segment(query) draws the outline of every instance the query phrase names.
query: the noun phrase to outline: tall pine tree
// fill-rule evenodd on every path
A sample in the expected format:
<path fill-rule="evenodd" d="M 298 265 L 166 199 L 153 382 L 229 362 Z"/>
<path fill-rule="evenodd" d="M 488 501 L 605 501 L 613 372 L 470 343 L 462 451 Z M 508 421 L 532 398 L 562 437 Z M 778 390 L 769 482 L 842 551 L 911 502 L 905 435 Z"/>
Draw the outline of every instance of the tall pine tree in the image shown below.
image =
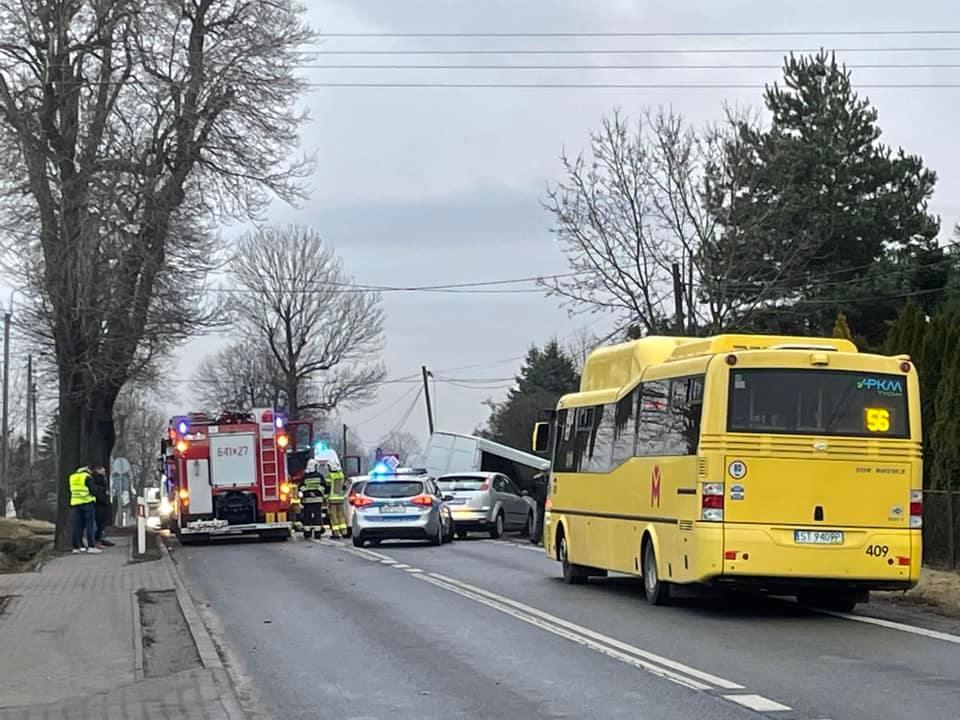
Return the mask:
<path fill-rule="evenodd" d="M 918 290 L 930 308 L 940 294 L 926 291 L 944 287 L 950 261 L 936 243 L 940 219 L 927 211 L 937 176 L 916 156 L 881 144 L 876 109 L 854 91 L 850 72 L 826 52 L 810 57 L 787 57 L 782 82 L 766 88 L 764 101 L 772 119 L 768 129 L 760 130 L 747 123 L 739 124 L 734 162 L 738 163 L 737 176 L 745 178 L 741 192 L 711 199 L 711 211 L 722 229 L 717 257 L 761 257 L 764 262 L 736 262 L 730 268 L 727 285 L 741 289 L 743 304 L 754 307 L 744 324 L 763 331 L 828 333 L 840 306 L 872 347 L 882 341 L 902 295 Z"/>

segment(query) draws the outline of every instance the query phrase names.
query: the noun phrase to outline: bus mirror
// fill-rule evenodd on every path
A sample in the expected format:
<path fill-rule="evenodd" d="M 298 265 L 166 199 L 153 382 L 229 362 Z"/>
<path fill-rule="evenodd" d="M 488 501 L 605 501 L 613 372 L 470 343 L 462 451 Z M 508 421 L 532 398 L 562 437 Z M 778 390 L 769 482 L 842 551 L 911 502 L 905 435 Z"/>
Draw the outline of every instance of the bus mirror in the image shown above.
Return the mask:
<path fill-rule="evenodd" d="M 539 422 L 534 425 L 532 444 L 534 453 L 543 455 L 548 454 L 550 434 L 550 427 L 549 423 L 543 422 Z"/>

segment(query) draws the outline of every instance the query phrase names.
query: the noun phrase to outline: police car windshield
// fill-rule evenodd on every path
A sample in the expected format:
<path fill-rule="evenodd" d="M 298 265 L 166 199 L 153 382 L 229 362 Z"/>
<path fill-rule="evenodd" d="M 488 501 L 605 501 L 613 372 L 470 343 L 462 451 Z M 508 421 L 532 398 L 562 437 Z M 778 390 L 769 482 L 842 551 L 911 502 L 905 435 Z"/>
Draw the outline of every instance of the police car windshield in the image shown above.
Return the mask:
<path fill-rule="evenodd" d="M 365 494 L 370 497 L 379 498 L 395 498 L 410 497 L 418 495 L 423 492 L 423 483 L 415 481 L 386 481 L 382 482 L 368 482 L 365 488 Z"/>

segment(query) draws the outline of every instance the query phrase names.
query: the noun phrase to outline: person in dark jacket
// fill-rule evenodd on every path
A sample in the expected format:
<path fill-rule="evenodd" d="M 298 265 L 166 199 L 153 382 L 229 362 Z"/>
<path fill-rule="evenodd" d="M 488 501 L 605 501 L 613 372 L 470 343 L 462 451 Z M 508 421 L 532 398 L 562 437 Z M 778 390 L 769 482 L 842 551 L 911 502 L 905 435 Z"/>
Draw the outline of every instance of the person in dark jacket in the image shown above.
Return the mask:
<path fill-rule="evenodd" d="M 534 488 L 533 497 L 536 502 L 537 509 L 535 526 L 530 535 L 530 541 L 534 544 L 538 544 L 542 541 L 544 526 L 544 518 L 546 506 L 546 502 L 549 490 L 549 470 L 534 476 L 533 480 Z"/>
<path fill-rule="evenodd" d="M 95 539 L 98 546 L 113 547 L 114 543 L 105 537 L 105 531 L 112 518 L 112 505 L 110 500 L 109 487 L 105 468 L 102 464 L 94 465 L 92 489 L 95 500 L 95 512 L 96 528 Z"/>

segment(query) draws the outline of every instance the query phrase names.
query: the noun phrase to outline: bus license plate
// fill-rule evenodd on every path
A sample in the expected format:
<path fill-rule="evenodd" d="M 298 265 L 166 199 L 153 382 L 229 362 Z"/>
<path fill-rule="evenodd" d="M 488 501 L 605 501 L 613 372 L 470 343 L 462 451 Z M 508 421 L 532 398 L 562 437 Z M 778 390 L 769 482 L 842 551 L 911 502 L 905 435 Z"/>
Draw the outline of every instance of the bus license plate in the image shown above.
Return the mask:
<path fill-rule="evenodd" d="M 385 505 L 380 508 L 381 514 L 399 514 L 405 512 L 405 506 L 401 505 Z"/>
<path fill-rule="evenodd" d="M 794 535 L 796 544 L 812 544 L 839 545 L 843 544 L 843 533 L 838 531 L 796 530 Z"/>

